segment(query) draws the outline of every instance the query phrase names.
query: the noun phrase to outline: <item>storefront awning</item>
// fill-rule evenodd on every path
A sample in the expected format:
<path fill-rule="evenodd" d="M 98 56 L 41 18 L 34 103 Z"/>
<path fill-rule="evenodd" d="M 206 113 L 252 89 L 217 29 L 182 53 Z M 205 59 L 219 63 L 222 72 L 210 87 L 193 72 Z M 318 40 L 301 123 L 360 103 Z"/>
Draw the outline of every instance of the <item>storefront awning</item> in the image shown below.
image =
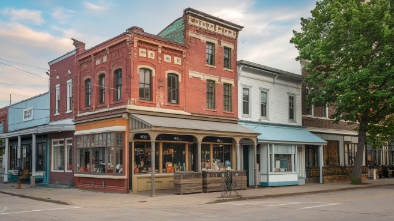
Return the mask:
<path fill-rule="evenodd" d="M 259 142 L 284 143 L 304 144 L 319 145 L 323 145 L 327 143 L 326 141 L 308 131 L 304 127 L 298 126 L 284 125 L 274 124 L 260 123 L 244 122 L 240 122 L 240 124 L 261 134 L 257 137 Z"/>
<path fill-rule="evenodd" d="M 231 133 L 244 134 L 253 135 L 254 137 L 258 136 L 256 132 L 250 129 L 238 124 L 220 122 L 216 122 L 199 120 L 187 119 L 167 117 L 132 114 L 133 120 L 138 122 L 141 124 L 135 124 L 134 127 L 132 122 L 131 130 L 135 129 L 152 128 L 154 127 L 164 129 L 175 129 L 181 131 L 185 130 L 202 131 L 208 132 Z"/>

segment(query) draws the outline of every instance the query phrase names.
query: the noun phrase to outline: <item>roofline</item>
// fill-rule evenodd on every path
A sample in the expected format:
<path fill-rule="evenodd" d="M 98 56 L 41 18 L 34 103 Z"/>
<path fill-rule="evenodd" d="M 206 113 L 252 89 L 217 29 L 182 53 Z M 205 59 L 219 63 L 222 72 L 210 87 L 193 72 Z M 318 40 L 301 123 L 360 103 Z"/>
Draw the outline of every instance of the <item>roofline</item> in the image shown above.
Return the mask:
<path fill-rule="evenodd" d="M 165 30 L 170 26 L 176 22 L 177 21 L 183 18 L 184 17 L 180 17 L 176 19 L 168 25 L 157 34 L 158 36 Z"/>
<path fill-rule="evenodd" d="M 95 45 L 92 47 L 85 50 L 79 54 L 78 55 L 79 59 L 81 57 L 84 57 L 84 53 L 85 54 L 92 52 L 95 49 L 113 40 L 117 38 L 122 37 L 122 35 L 130 34 L 130 33 L 126 31 L 124 32 L 102 42 L 96 45 Z"/>
<path fill-rule="evenodd" d="M 274 74 L 278 74 L 292 78 L 299 79 L 297 80 L 302 80 L 302 75 L 297 74 L 290 72 L 278 69 L 263 65 L 248 61 L 244 60 L 239 60 L 238 62 L 237 60 L 237 65 L 243 65 L 247 67 L 254 68 L 263 71 L 269 72 Z"/>
<path fill-rule="evenodd" d="M 54 60 L 48 62 L 49 67 L 50 66 L 56 63 L 69 57 L 71 57 L 71 56 L 76 54 L 76 49 L 75 49 L 72 51 L 68 52 L 65 54 L 55 59 L 52 59 Z"/>
<path fill-rule="evenodd" d="M 46 94 L 49 94 L 49 91 L 32 97 L 26 99 L 10 105 L 8 106 L 9 108 L 13 106 L 29 100 L 42 96 Z"/>
<path fill-rule="evenodd" d="M 185 11 L 186 14 L 193 14 L 202 17 L 211 21 L 216 22 L 231 28 L 236 30 L 241 31 L 244 27 L 228 21 L 222 19 L 208 14 L 197 10 L 189 7 L 190 8 L 186 8 Z"/>

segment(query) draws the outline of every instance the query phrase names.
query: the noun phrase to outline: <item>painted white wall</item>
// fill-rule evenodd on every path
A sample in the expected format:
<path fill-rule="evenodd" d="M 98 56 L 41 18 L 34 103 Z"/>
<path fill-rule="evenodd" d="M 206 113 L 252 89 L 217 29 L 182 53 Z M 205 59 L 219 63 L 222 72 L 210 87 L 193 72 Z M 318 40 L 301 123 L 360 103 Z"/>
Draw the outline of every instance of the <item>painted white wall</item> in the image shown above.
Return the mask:
<path fill-rule="evenodd" d="M 238 107 L 239 119 L 242 120 L 261 122 L 277 123 L 291 125 L 302 125 L 301 88 L 301 82 L 280 76 L 276 80 L 272 74 L 269 74 L 262 71 L 254 71 L 248 68 L 239 68 L 238 71 L 239 76 L 238 85 Z M 268 105 L 267 109 L 268 113 L 268 118 L 261 118 L 260 105 L 260 90 L 268 90 Z M 245 87 L 249 88 L 250 94 L 250 115 L 243 115 L 243 88 Z M 295 121 L 289 121 L 289 93 L 294 94 L 296 99 Z"/>

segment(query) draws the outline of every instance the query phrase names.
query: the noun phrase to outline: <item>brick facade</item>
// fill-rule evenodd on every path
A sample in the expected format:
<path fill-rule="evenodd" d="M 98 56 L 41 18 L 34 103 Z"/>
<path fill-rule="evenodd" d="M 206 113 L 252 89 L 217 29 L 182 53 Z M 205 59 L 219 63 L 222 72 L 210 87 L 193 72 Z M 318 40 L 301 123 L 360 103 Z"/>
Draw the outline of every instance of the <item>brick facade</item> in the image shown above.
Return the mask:
<path fill-rule="evenodd" d="M 49 62 L 50 69 L 49 73 L 50 79 L 50 121 L 52 122 L 66 119 L 73 118 L 74 112 L 76 111 L 67 111 L 67 82 L 73 79 L 75 72 L 75 51 L 72 51 L 59 58 Z M 60 93 L 60 101 L 58 109 L 58 115 L 56 112 L 56 85 L 59 85 Z M 73 93 L 73 90 L 70 91 Z M 74 105 L 71 106 L 74 107 Z"/>

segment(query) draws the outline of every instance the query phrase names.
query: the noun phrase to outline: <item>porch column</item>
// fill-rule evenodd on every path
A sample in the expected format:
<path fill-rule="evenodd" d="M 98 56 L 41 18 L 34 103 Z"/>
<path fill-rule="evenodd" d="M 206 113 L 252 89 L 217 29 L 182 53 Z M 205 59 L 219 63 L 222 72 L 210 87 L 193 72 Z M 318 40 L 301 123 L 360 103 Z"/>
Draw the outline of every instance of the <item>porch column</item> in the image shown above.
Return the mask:
<path fill-rule="evenodd" d="M 5 155 L 3 160 L 5 161 L 5 166 L 4 179 L 4 183 L 8 183 L 8 169 L 9 161 L 8 163 L 9 157 L 9 138 L 5 138 Z"/>
<path fill-rule="evenodd" d="M 257 142 L 254 142 L 254 167 L 255 171 L 254 174 L 255 188 L 259 187 L 258 186 L 258 180 L 257 178 L 258 174 L 257 159 Z"/>
<path fill-rule="evenodd" d="M 21 136 L 18 136 L 18 142 L 17 157 L 17 166 L 22 168 L 23 170 L 22 160 L 23 152 L 22 154 L 21 140 Z"/>
<path fill-rule="evenodd" d="M 36 162 L 36 134 L 32 134 L 32 170 L 31 185 L 35 185 Z"/>
<path fill-rule="evenodd" d="M 154 197 L 155 195 L 155 140 L 151 139 L 151 168 L 152 166 L 151 173 L 151 196 Z"/>
<path fill-rule="evenodd" d="M 197 172 L 201 172 L 202 171 L 201 166 L 201 142 L 202 144 L 201 140 L 198 140 L 197 151 Z"/>
<path fill-rule="evenodd" d="M 234 138 L 236 144 L 235 149 L 236 147 L 236 170 L 241 170 L 241 156 L 240 145 L 239 143 L 240 139 L 238 138 Z"/>
<path fill-rule="evenodd" d="M 323 181 L 323 169 L 322 171 L 323 163 L 323 145 L 320 145 L 319 148 L 319 164 L 320 178 L 320 182 L 322 185 Z"/>

